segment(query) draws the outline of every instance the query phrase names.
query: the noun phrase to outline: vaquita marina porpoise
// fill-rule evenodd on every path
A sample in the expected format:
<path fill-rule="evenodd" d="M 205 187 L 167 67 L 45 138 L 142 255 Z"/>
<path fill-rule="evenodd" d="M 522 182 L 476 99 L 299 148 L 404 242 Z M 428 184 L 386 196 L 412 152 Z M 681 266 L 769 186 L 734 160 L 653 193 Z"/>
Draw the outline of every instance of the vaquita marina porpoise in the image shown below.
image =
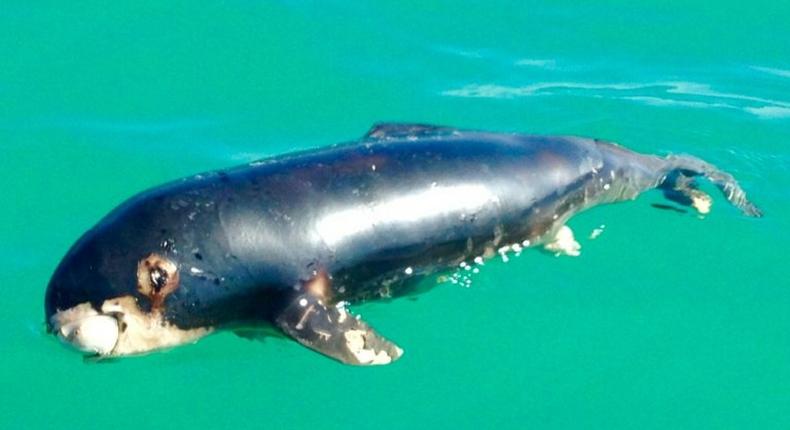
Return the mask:
<path fill-rule="evenodd" d="M 641 192 L 658 187 L 671 201 L 707 214 L 714 200 L 697 186 L 696 178 L 704 178 L 718 187 L 728 201 L 751 217 L 761 215 L 732 176 L 693 156 L 647 156 L 598 139 L 495 133 L 416 124 L 379 124 L 357 141 L 270 158 L 222 171 L 199 174 L 143 192 L 116 208 L 76 242 L 55 270 L 45 295 L 47 329 L 86 354 L 100 358 L 139 354 L 190 342 L 217 330 L 269 326 L 305 346 L 344 363 L 358 365 L 388 364 L 401 357 L 403 350 L 346 309 L 348 303 L 407 294 L 420 278 L 536 245 L 558 253 L 577 255 L 580 247 L 566 223 L 574 214 L 596 205 L 635 199 Z"/>

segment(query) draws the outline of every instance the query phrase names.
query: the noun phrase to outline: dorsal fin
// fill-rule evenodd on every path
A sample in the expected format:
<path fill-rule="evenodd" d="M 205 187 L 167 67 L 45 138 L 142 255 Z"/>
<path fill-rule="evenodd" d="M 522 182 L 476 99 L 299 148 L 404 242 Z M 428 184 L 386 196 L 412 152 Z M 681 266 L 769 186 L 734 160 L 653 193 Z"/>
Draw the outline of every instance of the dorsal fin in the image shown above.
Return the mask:
<path fill-rule="evenodd" d="M 366 133 L 365 138 L 378 140 L 397 139 L 412 137 L 416 138 L 436 136 L 445 136 L 458 131 L 456 128 L 423 124 L 395 123 L 381 123 L 375 125 Z"/>

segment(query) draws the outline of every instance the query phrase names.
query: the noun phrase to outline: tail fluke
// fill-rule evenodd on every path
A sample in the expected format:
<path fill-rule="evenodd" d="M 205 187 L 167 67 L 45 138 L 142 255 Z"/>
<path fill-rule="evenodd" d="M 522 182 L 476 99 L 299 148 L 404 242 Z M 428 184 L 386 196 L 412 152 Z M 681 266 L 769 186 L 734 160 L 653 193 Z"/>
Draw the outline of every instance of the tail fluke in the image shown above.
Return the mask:
<path fill-rule="evenodd" d="M 661 171 L 662 175 L 659 187 L 678 193 L 683 198 L 688 198 L 690 202 L 705 194 L 697 190 L 690 178 L 702 175 L 719 188 L 728 201 L 748 216 L 761 217 L 763 212 L 748 199 L 745 192 L 739 185 L 732 175 L 718 169 L 714 166 L 700 159 L 691 156 L 679 155 L 670 155 L 665 159 Z"/>

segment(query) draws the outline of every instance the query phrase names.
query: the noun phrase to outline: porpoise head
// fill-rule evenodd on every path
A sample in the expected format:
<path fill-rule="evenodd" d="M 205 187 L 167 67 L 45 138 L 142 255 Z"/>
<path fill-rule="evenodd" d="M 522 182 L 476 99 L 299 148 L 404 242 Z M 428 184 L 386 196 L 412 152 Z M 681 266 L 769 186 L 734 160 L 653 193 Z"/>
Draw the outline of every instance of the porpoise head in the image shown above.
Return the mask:
<path fill-rule="evenodd" d="M 210 262 L 198 253 L 188 251 L 195 245 L 180 235 L 181 246 L 177 246 L 171 232 L 178 225 L 182 225 L 188 214 L 182 215 L 177 211 L 162 216 L 166 203 L 149 196 L 135 199 L 113 212 L 87 233 L 72 247 L 56 269 L 48 285 L 45 301 L 46 328 L 65 342 L 88 354 L 102 356 L 114 356 L 141 353 L 193 340 L 211 330 L 209 326 L 200 325 L 183 328 L 175 323 L 196 289 L 212 279 L 189 275 L 197 255 L 204 270 L 211 272 Z M 186 276 L 181 273 L 184 267 L 188 268 Z"/>

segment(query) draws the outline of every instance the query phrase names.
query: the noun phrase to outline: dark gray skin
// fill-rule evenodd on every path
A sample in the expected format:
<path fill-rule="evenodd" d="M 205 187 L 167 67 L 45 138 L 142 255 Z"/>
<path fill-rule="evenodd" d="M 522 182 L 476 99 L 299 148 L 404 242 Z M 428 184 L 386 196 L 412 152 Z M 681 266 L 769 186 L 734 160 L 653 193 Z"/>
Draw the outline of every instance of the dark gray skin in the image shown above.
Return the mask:
<path fill-rule="evenodd" d="M 731 176 L 693 157 L 659 157 L 637 154 L 611 143 L 575 137 L 550 137 L 465 131 L 433 126 L 387 124 L 375 127 L 360 141 L 273 158 L 228 170 L 189 177 L 145 192 L 121 205 L 87 233 L 68 252 L 51 279 L 46 296 L 46 316 L 51 328 L 54 313 L 88 302 L 98 311 L 105 300 L 132 295 L 145 313 L 160 308 L 165 321 L 180 328 L 225 327 L 265 323 L 277 327 L 306 346 L 349 364 L 370 364 L 352 350 L 343 334 L 350 330 L 363 330 L 364 347 L 397 359 L 401 351 L 356 318 L 345 319 L 333 305 L 341 300 L 355 302 L 380 295 L 382 288 L 397 295 L 415 280 L 481 256 L 490 256 L 504 245 L 547 243 L 570 216 L 593 205 L 632 199 L 645 190 L 659 186 L 676 202 L 689 203 L 698 191 L 691 177 L 704 176 L 720 187 L 729 201 L 749 215 L 760 215 Z M 137 264 L 151 254 L 162 256 L 178 266 L 178 282 L 159 304 L 140 292 Z"/>

